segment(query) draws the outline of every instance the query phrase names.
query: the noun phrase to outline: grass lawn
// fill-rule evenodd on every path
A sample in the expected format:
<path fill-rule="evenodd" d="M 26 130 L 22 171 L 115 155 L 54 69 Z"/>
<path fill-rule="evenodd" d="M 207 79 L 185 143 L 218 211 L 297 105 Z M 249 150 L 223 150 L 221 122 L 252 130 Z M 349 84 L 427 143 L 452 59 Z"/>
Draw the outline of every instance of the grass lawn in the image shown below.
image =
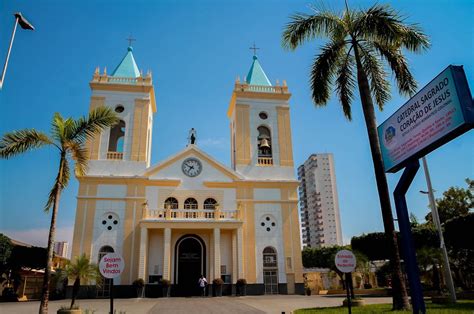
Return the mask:
<path fill-rule="evenodd" d="M 474 313 L 474 300 L 462 300 L 452 305 L 448 305 L 434 304 L 429 301 L 426 301 L 427 313 L 446 314 L 470 313 Z M 361 313 L 394 313 L 392 314 L 401 313 L 413 313 L 410 311 L 391 311 L 392 304 L 379 304 L 375 305 L 368 305 L 361 307 L 352 307 L 352 313 L 356 314 Z M 294 312 L 296 314 L 336 314 L 347 313 L 347 307 L 335 307 L 330 308 L 318 308 L 300 309 Z"/>

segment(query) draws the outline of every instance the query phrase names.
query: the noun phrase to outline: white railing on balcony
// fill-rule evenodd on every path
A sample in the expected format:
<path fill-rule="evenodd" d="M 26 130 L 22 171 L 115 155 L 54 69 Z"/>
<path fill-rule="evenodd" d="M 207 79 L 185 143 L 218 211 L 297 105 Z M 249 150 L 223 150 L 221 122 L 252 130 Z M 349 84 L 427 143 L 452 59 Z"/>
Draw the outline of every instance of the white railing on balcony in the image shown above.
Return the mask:
<path fill-rule="evenodd" d="M 258 162 L 257 162 L 259 166 L 273 166 L 273 158 L 271 157 L 258 157 Z"/>
<path fill-rule="evenodd" d="M 107 159 L 116 160 L 122 160 L 123 158 L 123 153 L 121 152 L 107 152 Z"/>
<path fill-rule="evenodd" d="M 236 82 L 235 86 L 235 90 L 244 92 L 245 91 L 257 92 L 268 93 L 275 93 L 284 94 L 288 93 L 288 88 L 286 85 L 282 86 L 276 86 L 256 85 L 251 85 L 244 83 L 243 84 Z"/>
<path fill-rule="evenodd" d="M 143 216 L 143 220 L 171 220 L 194 221 L 239 221 L 240 219 L 238 210 L 212 210 L 190 209 L 144 209 Z"/>

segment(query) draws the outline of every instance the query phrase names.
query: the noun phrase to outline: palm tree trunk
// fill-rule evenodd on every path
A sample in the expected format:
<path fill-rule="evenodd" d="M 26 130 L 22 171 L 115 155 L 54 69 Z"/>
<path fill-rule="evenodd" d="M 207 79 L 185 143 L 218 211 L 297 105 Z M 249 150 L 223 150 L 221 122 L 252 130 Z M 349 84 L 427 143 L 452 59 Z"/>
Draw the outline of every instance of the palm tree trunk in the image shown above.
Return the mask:
<path fill-rule="evenodd" d="M 52 266 L 53 252 L 55 235 L 57 212 L 59 205 L 60 196 L 62 188 L 60 185 L 62 180 L 62 175 L 64 167 L 65 159 L 65 153 L 62 152 L 60 161 L 59 172 L 55 183 L 56 187 L 56 193 L 54 197 L 54 201 L 51 220 L 49 234 L 48 238 L 47 255 L 47 261 L 43 279 L 42 291 L 41 304 L 40 302 L 39 314 L 48 314 L 48 307 L 50 284 L 51 268 Z"/>
<path fill-rule="evenodd" d="M 75 280 L 73 287 L 70 309 L 73 309 L 74 304 L 78 293 L 79 291 L 80 283 L 80 279 L 78 276 Z"/>
<path fill-rule="evenodd" d="M 406 289 L 406 285 L 402 273 L 397 239 L 397 235 L 394 228 L 392 211 L 390 201 L 388 186 L 385 174 L 380 146 L 377 131 L 374 107 L 371 96 L 368 79 L 361 62 L 357 43 L 354 42 L 354 51 L 357 67 L 357 78 L 360 97 L 368 134 L 371 151 L 375 174 L 385 233 L 390 249 L 390 256 L 392 276 L 393 310 L 410 309 L 410 305 Z"/>

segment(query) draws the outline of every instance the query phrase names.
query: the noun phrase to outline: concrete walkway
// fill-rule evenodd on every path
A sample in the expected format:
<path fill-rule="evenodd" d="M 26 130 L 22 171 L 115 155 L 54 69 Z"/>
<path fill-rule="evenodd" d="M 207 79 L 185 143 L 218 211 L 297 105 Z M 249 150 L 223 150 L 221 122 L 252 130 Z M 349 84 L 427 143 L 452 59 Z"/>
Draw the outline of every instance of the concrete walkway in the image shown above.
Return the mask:
<path fill-rule="evenodd" d="M 196 297 L 188 298 L 168 298 L 120 299 L 114 300 L 114 308 L 117 314 L 125 313 L 128 314 L 159 313 L 196 314 L 202 313 L 223 314 L 246 313 L 253 314 L 270 313 L 281 314 L 282 312 L 289 313 L 299 308 L 322 307 L 334 307 L 342 305 L 343 296 L 310 296 L 288 295 L 276 295 L 273 296 L 220 297 L 216 298 L 209 297 L 203 298 Z M 38 312 L 39 304 L 38 300 L 28 302 L 0 303 L 0 313 L 5 314 L 9 313 L 28 314 Z M 109 310 L 109 301 L 105 299 L 89 299 L 87 300 L 79 300 L 78 303 L 83 310 L 83 314 L 107 314 Z M 60 307 L 69 305 L 70 300 L 61 300 L 49 302 L 49 313 L 55 313 Z M 365 298 L 367 304 L 391 303 L 391 298 L 387 297 L 375 297 L 371 298 Z"/>

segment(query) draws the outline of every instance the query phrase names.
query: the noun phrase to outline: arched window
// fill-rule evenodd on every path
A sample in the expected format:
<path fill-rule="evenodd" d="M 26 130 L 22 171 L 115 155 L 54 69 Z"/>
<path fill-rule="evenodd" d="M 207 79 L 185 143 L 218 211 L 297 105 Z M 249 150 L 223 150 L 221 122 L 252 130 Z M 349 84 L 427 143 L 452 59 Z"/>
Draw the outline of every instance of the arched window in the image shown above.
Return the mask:
<path fill-rule="evenodd" d="M 203 206 L 205 210 L 215 210 L 217 206 L 217 201 L 215 199 L 211 198 L 207 198 L 204 202 L 204 206 Z"/>
<path fill-rule="evenodd" d="M 271 267 L 277 267 L 277 254 L 275 249 L 271 247 L 266 247 L 263 251 L 263 264 L 264 268 Z"/>
<path fill-rule="evenodd" d="M 277 254 L 276 250 L 272 247 L 266 247 L 263 251 L 263 272 L 265 291 L 266 294 L 278 294 L 278 273 Z"/>
<path fill-rule="evenodd" d="M 178 201 L 177 199 L 173 197 L 170 197 L 165 200 L 164 205 L 165 209 L 169 208 L 172 209 L 178 209 L 179 205 Z"/>
<path fill-rule="evenodd" d="M 96 287 L 97 295 L 97 297 L 104 298 L 109 297 L 110 295 L 110 289 L 112 282 L 113 279 L 109 279 L 104 277 L 102 279 L 102 283 Z M 101 247 L 98 253 L 98 263 L 99 265 L 101 259 L 106 255 L 109 253 L 114 253 L 114 249 L 110 246 L 104 246 L 102 247 Z"/>
<path fill-rule="evenodd" d="M 198 203 L 196 199 L 192 198 L 187 198 L 184 203 L 184 209 L 198 209 Z"/>
<path fill-rule="evenodd" d="M 258 145 L 258 157 L 268 158 L 272 158 L 272 146 L 271 135 L 270 131 L 267 127 L 263 126 L 259 126 L 257 129 L 259 134 L 257 139 Z"/>
<path fill-rule="evenodd" d="M 110 131 L 109 144 L 108 151 L 111 152 L 119 152 L 123 153 L 124 143 L 125 128 L 126 126 L 124 121 L 120 120 L 116 125 L 112 127 Z"/>

